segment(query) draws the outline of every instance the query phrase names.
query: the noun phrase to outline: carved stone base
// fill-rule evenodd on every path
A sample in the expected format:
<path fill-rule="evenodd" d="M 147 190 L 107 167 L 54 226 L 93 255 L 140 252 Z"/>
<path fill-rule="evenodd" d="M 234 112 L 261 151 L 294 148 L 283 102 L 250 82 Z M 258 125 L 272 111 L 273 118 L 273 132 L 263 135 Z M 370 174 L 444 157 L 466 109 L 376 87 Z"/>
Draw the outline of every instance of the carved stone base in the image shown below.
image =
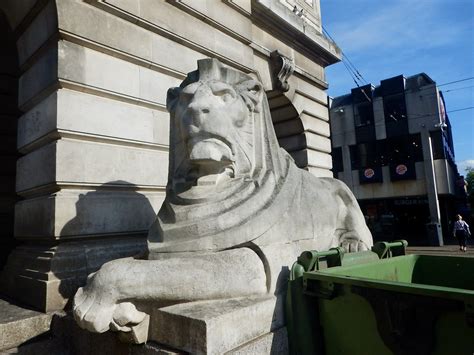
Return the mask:
<path fill-rule="evenodd" d="M 195 354 L 213 354 L 234 353 L 238 354 L 267 353 L 287 353 L 288 348 L 286 331 L 281 303 L 274 297 L 250 297 L 244 298 L 194 302 L 174 305 L 154 310 L 151 315 L 149 339 L 176 349 Z"/>
<path fill-rule="evenodd" d="M 196 302 L 155 309 L 153 313 L 153 325 L 150 329 L 150 336 L 156 340 L 143 344 L 130 344 L 130 338 L 126 344 L 121 336 L 129 333 L 116 333 L 111 331 L 101 334 L 92 333 L 79 328 L 70 313 L 60 312 L 44 314 L 21 308 L 0 300 L 0 310 L 5 312 L 3 323 L 5 330 L 2 334 L 0 325 L 0 353 L 16 353 L 42 355 L 57 354 L 99 355 L 177 355 L 189 353 L 196 354 L 276 354 L 288 354 L 288 342 L 286 328 L 282 325 L 283 318 L 275 298 L 246 298 L 227 300 Z M 166 340 L 167 345 L 154 342 L 159 339 Z"/>
<path fill-rule="evenodd" d="M 69 298 L 73 296 L 79 286 L 84 285 L 88 275 L 97 270 L 106 262 L 114 259 L 137 255 L 143 252 L 146 246 L 146 241 L 144 237 L 126 238 L 122 237 L 88 241 L 66 242 L 54 246 L 28 245 L 23 245 L 16 248 L 10 255 L 1 276 L 0 291 L 11 298 L 45 312 L 63 309 Z"/>

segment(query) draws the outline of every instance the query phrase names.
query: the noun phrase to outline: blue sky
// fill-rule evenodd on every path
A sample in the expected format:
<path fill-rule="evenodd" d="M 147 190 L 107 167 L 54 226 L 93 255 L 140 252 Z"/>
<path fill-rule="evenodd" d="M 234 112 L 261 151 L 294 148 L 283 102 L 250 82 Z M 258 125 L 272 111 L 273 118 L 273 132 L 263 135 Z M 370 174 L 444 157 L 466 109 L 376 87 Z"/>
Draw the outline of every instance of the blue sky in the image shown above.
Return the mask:
<path fill-rule="evenodd" d="M 474 76 L 474 0 L 321 0 L 322 24 L 367 81 L 378 86 L 380 80 L 402 74 L 408 76 L 421 72 L 427 73 L 437 84 L 441 84 Z M 474 167 L 474 109 L 450 113 L 449 111 L 474 106 L 474 80 L 467 80 L 459 83 L 440 87 L 444 94 L 447 109 L 452 125 L 456 159 L 460 173 L 463 174 L 466 165 Z M 332 97 L 349 93 L 355 84 L 342 63 L 337 63 L 325 69 L 330 87 L 328 93 Z"/>

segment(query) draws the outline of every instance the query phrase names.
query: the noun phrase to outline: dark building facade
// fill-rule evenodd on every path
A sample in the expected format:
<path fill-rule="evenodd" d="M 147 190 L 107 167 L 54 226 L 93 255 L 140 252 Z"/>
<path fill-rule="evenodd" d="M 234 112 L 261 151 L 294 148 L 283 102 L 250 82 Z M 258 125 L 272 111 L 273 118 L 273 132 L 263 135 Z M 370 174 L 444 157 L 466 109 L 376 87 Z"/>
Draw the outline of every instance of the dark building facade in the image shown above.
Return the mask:
<path fill-rule="evenodd" d="M 352 89 L 350 94 L 334 98 L 331 103 L 330 118 L 334 177 L 342 180 L 351 188 L 359 202 L 375 240 L 408 239 L 411 245 L 441 245 L 450 239 L 449 227 L 454 214 L 461 208 L 462 199 L 457 182 L 459 176 L 455 162 L 451 125 L 446 110 L 443 96 L 432 79 L 424 72 L 407 78 L 401 75 L 381 81 L 379 86 L 368 85 Z"/>

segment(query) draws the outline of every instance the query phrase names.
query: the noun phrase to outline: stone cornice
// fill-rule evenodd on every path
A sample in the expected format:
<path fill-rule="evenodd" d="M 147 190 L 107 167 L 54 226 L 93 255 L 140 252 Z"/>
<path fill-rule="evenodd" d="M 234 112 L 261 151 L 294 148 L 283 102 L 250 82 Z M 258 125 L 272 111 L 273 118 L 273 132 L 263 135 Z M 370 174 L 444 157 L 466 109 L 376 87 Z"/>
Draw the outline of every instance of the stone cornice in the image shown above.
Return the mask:
<path fill-rule="evenodd" d="M 297 50 L 325 67 L 341 60 L 341 52 L 338 46 L 311 27 L 305 25 L 303 19 L 294 14 L 284 6 L 278 2 L 269 0 L 252 0 L 252 22 L 281 40 L 289 44 Z"/>

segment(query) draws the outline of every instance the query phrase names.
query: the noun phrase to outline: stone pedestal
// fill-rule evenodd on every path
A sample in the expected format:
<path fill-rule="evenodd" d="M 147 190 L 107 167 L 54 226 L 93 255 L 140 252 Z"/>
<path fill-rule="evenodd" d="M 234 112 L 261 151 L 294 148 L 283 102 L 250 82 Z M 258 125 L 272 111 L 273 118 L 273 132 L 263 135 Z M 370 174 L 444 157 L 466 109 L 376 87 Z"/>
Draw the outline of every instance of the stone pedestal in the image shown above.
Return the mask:
<path fill-rule="evenodd" d="M 247 298 L 194 302 L 155 309 L 152 313 L 149 334 L 150 340 L 145 344 L 128 344 L 119 340 L 120 336 L 110 331 L 102 334 L 95 334 L 79 328 L 71 315 L 64 312 L 44 314 L 15 306 L 0 299 L 0 353 L 16 353 L 40 355 L 57 354 L 112 355 L 176 355 L 189 353 L 196 354 L 288 354 L 287 332 L 283 322 L 282 304 L 274 297 L 252 297 Z"/>
<path fill-rule="evenodd" d="M 154 310 L 151 315 L 149 340 L 166 345 L 172 348 L 194 354 L 221 354 L 225 353 L 244 354 L 266 353 L 268 354 L 287 353 L 288 349 L 287 336 L 283 316 L 283 302 L 275 297 L 251 297 L 245 298 L 193 302 L 174 305 Z"/>

